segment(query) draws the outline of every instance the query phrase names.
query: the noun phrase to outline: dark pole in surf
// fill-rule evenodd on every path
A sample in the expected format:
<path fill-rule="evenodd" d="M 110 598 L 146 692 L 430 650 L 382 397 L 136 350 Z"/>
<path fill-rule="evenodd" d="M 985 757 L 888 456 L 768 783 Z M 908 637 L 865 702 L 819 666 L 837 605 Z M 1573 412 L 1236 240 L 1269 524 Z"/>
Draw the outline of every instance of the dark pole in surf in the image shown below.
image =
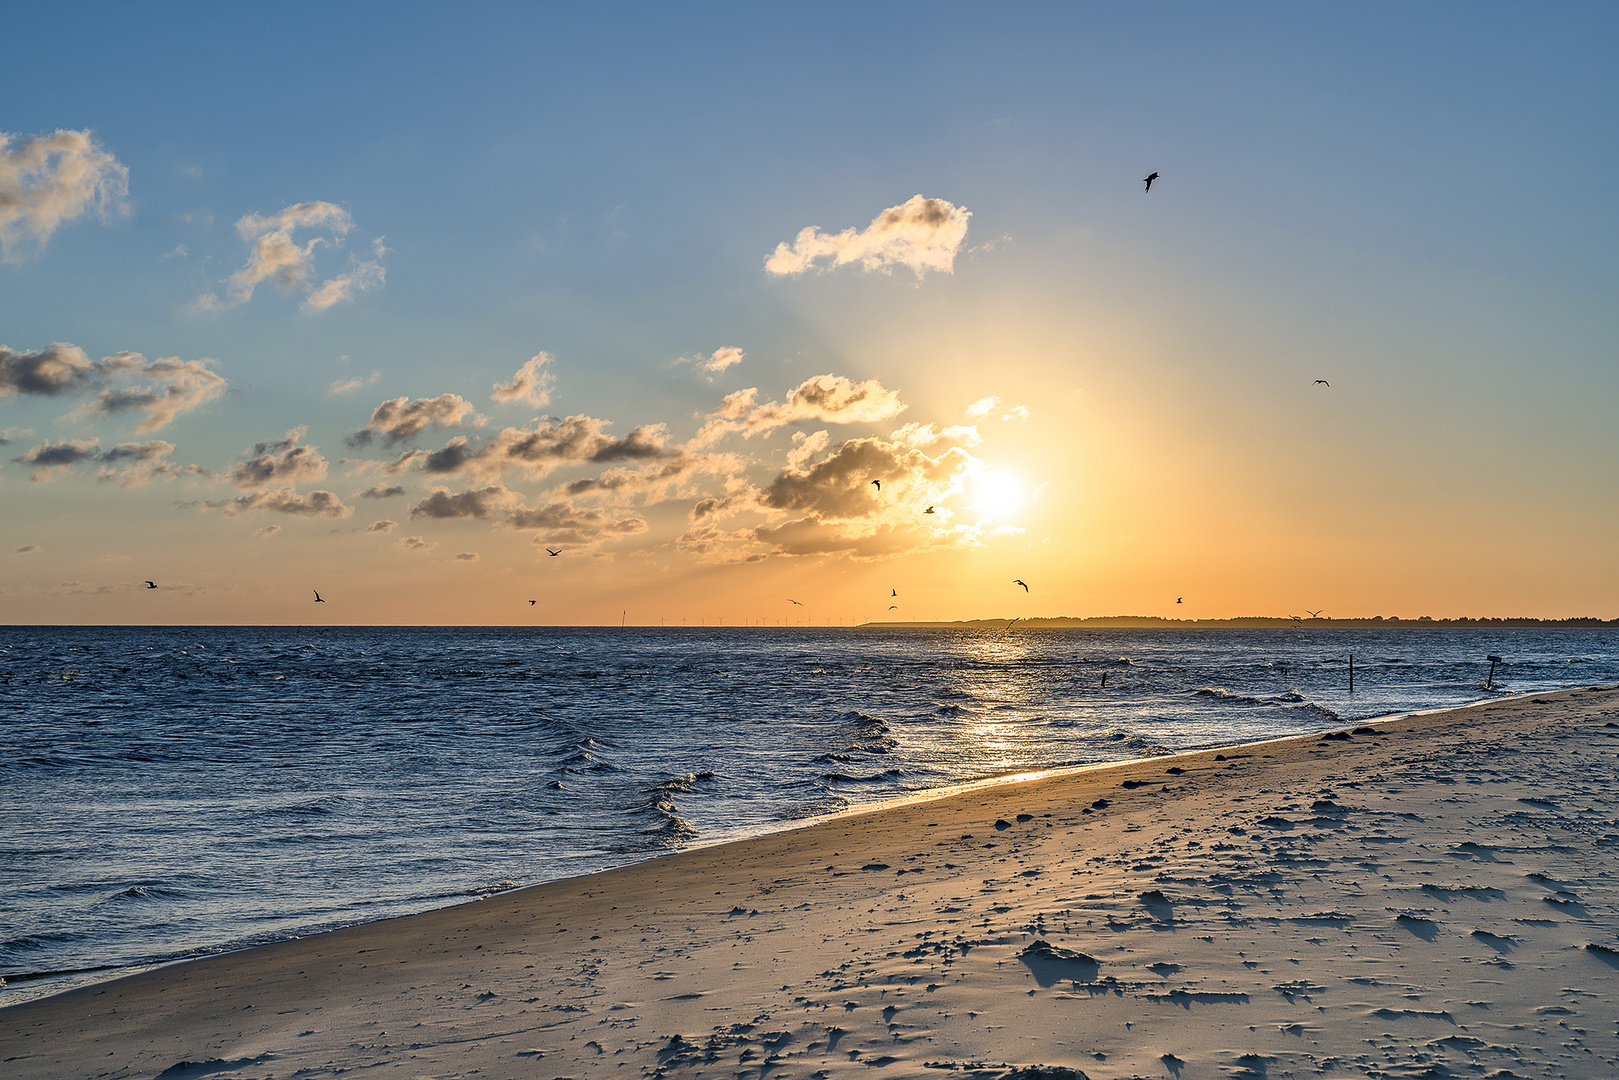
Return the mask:
<path fill-rule="evenodd" d="M 1486 690 L 1493 689 L 1493 675 L 1496 665 L 1502 662 L 1501 657 L 1493 654 L 1489 654 L 1486 659 L 1490 662 L 1490 670 L 1486 685 Z"/>
<path fill-rule="evenodd" d="M 1352 652 L 1349 656 L 1349 693 L 1353 694 L 1354 672 L 1353 656 Z"/>

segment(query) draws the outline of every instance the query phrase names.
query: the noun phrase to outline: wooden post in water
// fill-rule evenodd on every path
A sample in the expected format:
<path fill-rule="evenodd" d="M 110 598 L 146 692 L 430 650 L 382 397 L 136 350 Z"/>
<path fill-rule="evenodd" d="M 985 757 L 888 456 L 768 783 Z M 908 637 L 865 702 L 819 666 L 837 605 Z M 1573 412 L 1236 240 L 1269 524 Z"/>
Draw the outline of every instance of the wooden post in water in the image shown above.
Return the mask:
<path fill-rule="evenodd" d="M 1349 692 L 1353 694 L 1354 674 L 1354 668 L 1353 655 L 1352 652 L 1349 656 Z"/>
<path fill-rule="evenodd" d="M 1486 690 L 1493 688 L 1493 675 L 1496 665 L 1502 662 L 1502 658 L 1493 654 L 1489 654 L 1486 659 L 1490 662 L 1490 669 L 1486 684 Z"/>

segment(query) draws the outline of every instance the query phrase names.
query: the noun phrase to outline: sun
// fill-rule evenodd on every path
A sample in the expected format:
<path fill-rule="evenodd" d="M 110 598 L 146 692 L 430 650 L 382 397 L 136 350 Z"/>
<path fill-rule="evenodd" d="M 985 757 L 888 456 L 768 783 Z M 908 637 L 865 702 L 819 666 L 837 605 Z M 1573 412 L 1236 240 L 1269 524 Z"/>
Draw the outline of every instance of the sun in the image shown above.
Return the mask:
<path fill-rule="evenodd" d="M 989 471 L 979 476 L 973 484 L 974 508 L 987 517 L 1004 518 L 1016 513 L 1024 504 L 1026 499 L 1024 486 L 1020 478 L 1010 472 L 1000 471 Z"/>

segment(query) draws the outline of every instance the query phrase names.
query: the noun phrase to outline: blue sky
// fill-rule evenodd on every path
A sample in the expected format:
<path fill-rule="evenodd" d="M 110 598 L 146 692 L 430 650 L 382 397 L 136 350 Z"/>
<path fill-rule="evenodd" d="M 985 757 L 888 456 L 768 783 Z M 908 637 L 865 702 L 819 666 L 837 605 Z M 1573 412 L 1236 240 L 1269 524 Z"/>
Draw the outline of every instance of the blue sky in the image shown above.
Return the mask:
<path fill-rule="evenodd" d="M 816 619 L 887 615 L 881 584 L 897 577 L 918 583 L 901 616 L 1164 611 L 1165 597 L 1192 593 L 1192 614 L 1282 613 L 1325 603 L 1348 614 L 1612 614 L 1619 586 L 1601 544 L 1613 528 L 1616 18 L 1605 5 L 79 6 L 8 14 L 14 65 L 0 127 L 16 141 L 77 130 L 127 170 L 127 193 L 103 218 L 88 210 L 20 239 L 0 265 L 0 341 L 20 355 L 59 341 L 95 359 L 124 352 L 208 361 L 229 389 L 164 423 L 134 433 L 133 413 L 73 414 L 86 399 L 17 393 L 1 399 L 4 604 L 16 621 L 283 621 L 307 618 L 304 589 L 312 575 L 345 599 L 336 621 L 521 621 L 543 613 L 509 606 L 541 573 L 558 577 L 519 512 L 622 463 L 571 459 L 545 475 L 393 473 L 407 492 L 389 501 L 357 498 L 379 484 L 380 449 L 346 446 L 381 401 L 459 395 L 488 421 L 430 428 L 387 448 L 436 448 L 585 416 L 616 437 L 663 424 L 670 448 L 692 439 L 729 393 L 756 387 L 758 402 L 784 402 L 806 379 L 874 382 L 904 411 L 801 418 L 690 451 L 729 456 L 651 496 L 566 495 L 571 508 L 635 532 L 552 531 L 570 539 L 544 622 L 593 622 L 618 614 L 632 596 L 646 617 L 784 618 L 783 593 L 814 583 L 828 591 Z M 976 428 L 889 484 L 916 503 L 807 508 L 757 502 L 724 521 L 726 555 L 692 543 L 704 499 L 777 490 L 772 482 L 832 460 L 850 439 L 895 446 L 903 423 Z M 836 235 L 921 195 L 971 214 L 946 268 L 919 273 L 901 261 L 770 274 L 764 260 L 808 226 Z M 328 464 L 291 489 L 331 491 L 348 515 L 213 510 L 245 488 L 232 469 L 300 427 Z M 40 444 L 97 438 L 101 448 L 157 437 L 174 445 L 166 460 L 191 471 L 127 487 L 89 463 L 44 474 L 16 459 Z M 237 226 L 328 203 L 342 229 L 297 226 L 306 279 L 283 291 L 271 277 L 232 302 L 253 239 Z M 452 495 L 500 484 L 499 511 L 455 519 L 416 512 L 436 486 Z M 490 401 L 532 356 L 550 356 L 546 401 Z M 736 347 L 741 362 L 708 374 L 689 359 Z M 782 543 L 784 525 L 815 526 L 813 551 Z M 347 296 L 312 307 L 321 282 L 353 278 Z M 1040 577 L 1027 601 L 1004 593 L 1010 577 Z"/>

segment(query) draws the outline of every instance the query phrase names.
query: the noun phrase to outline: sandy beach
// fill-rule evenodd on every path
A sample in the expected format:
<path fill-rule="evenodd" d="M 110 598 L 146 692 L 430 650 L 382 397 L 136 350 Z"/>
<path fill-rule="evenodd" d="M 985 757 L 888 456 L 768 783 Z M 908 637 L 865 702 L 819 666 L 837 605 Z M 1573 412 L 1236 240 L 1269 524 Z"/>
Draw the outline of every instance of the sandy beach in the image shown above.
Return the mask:
<path fill-rule="evenodd" d="M 1615 1077 L 1619 1067 L 1619 690 L 1595 688 L 1509 701 L 1263 745 L 1140 761 L 1073 775 L 995 786 L 495 896 L 480 902 L 173 966 L 0 1010 L 0 1072 L 7 1077 L 325 1077 L 926 1076 L 1123 1078 L 1512 1076 Z"/>

